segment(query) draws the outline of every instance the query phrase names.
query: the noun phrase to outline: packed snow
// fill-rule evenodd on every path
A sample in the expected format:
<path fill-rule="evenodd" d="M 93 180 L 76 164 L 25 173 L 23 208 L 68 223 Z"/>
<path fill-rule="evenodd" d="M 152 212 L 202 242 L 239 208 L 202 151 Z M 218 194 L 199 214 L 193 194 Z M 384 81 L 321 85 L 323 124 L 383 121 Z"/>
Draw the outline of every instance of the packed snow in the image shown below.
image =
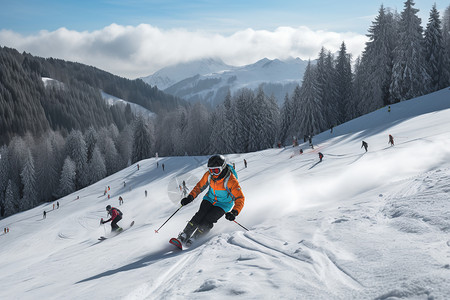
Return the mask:
<path fill-rule="evenodd" d="M 245 206 L 235 223 L 222 218 L 207 236 L 181 251 L 167 242 L 179 233 L 199 207 L 201 197 L 178 211 L 159 231 L 154 233 L 180 206 L 181 193 L 178 187 L 184 179 L 190 189 L 206 170 L 207 157 L 163 157 L 147 159 L 129 167 L 95 184 L 59 200 L 59 209 L 51 203 L 0 220 L 0 229 L 8 227 L 10 232 L 0 235 L 0 299 L 231 299 L 365 299 L 449 299 L 450 290 L 450 88 L 392 106 L 390 113 L 386 107 L 313 137 L 314 150 L 307 143 L 251 153 L 225 155 L 229 163 L 235 163 L 242 189 L 246 197 Z M 100 225 L 99 220 L 106 217 L 105 207 L 109 204 L 119 207 L 125 216 L 119 224 L 126 229 L 134 219 L 135 225 L 119 235 L 101 242 L 97 240 L 102 235 L 110 236 L 110 225 Z M 393 134 L 395 146 L 388 145 L 388 134 Z M 368 153 L 360 146 L 363 140 L 369 144 Z M 324 153 L 323 161 L 319 163 L 318 152 Z M 119 206 L 118 197 L 123 196 L 124 204 Z"/>

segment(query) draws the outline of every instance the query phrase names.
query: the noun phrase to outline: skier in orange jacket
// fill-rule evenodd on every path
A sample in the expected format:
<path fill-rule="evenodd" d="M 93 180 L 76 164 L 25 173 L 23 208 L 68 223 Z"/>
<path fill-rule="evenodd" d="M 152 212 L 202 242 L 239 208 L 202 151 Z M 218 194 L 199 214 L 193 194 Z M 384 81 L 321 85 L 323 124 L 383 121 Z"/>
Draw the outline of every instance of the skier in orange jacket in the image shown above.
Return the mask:
<path fill-rule="evenodd" d="M 245 199 L 237 179 L 237 175 L 232 167 L 226 163 L 224 156 L 220 155 L 212 155 L 208 161 L 208 170 L 192 190 L 189 195 L 181 200 L 181 205 L 186 205 L 193 201 L 199 194 L 209 187 L 208 191 L 203 198 L 199 209 L 178 237 L 181 242 L 189 242 L 191 237 L 194 239 L 208 232 L 220 218 L 224 215 L 227 220 L 234 221 L 243 208 Z"/>

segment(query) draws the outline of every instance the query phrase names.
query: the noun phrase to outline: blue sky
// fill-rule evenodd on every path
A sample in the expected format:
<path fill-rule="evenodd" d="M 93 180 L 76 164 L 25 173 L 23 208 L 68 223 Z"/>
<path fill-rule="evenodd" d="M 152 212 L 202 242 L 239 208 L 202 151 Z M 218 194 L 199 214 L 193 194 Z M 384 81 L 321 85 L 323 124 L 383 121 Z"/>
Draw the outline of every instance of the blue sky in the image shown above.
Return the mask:
<path fill-rule="evenodd" d="M 297 56 L 303 59 L 314 58 L 320 49 L 319 41 L 332 52 L 336 51 L 343 39 L 354 56 L 359 55 L 365 42 L 364 38 L 381 5 L 402 11 L 404 0 L 379 1 L 375 0 L 320 1 L 286 0 L 271 1 L 267 0 L 230 0 L 226 1 L 202 0 L 177 1 L 173 0 L 139 0 L 125 1 L 117 0 L 99 1 L 45 0 L 41 1 L 23 0 L 0 0 L 0 45 L 10 47 L 36 55 L 45 57 L 49 56 L 91 64 L 129 78 L 148 75 L 160 68 L 178 62 L 214 55 L 231 64 L 247 64 L 264 57 L 273 58 L 282 55 L 273 49 L 265 54 L 263 50 L 276 40 L 281 45 L 300 39 L 302 44 L 297 51 L 283 52 L 288 56 Z M 216 42 L 215 47 L 222 49 L 226 43 L 230 49 L 250 40 L 257 46 L 253 55 L 242 50 L 227 55 L 217 52 L 205 52 L 202 48 L 209 46 L 208 39 Z M 166 50 L 179 47 L 178 56 L 175 50 L 157 63 L 143 62 L 136 58 L 150 48 L 149 38 L 155 44 L 162 45 L 161 54 L 167 54 Z M 425 25 L 433 2 L 441 12 L 449 5 L 448 1 L 415 0 L 415 7 L 421 10 L 419 14 Z M 120 59 L 118 67 L 109 67 L 106 59 L 95 58 L 92 53 L 80 53 L 80 47 L 85 46 L 94 47 L 100 44 L 99 48 L 90 49 L 112 59 Z M 111 40 L 121 36 L 115 43 L 109 44 L 104 41 L 109 33 Z M 179 42 L 169 40 L 169 37 L 184 40 L 189 46 L 184 46 Z M 136 70 L 125 60 L 137 62 Z M 261 40 L 269 37 L 272 41 L 260 44 Z M 147 41 L 147 45 L 139 43 L 139 39 Z M 47 49 L 42 43 L 46 43 L 52 47 Z M 193 46 L 195 42 L 199 43 L 197 48 Z M 152 49 L 151 54 L 155 55 L 156 50 Z M 61 43 L 71 44 L 62 47 Z M 164 40 L 157 40 L 163 36 Z"/>

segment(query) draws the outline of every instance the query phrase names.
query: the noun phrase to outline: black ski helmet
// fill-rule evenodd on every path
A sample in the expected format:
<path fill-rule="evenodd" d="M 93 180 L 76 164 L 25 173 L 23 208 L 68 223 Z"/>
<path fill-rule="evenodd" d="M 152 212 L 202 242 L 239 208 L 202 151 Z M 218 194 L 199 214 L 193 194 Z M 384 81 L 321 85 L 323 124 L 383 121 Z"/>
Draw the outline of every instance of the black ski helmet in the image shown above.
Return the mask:
<path fill-rule="evenodd" d="M 106 207 L 106 211 L 110 211 L 111 209 L 111 205 L 107 205 Z"/>
<path fill-rule="evenodd" d="M 226 165 L 225 157 L 222 155 L 214 155 L 210 157 L 208 161 L 208 168 L 212 168 L 217 167 L 224 169 Z"/>

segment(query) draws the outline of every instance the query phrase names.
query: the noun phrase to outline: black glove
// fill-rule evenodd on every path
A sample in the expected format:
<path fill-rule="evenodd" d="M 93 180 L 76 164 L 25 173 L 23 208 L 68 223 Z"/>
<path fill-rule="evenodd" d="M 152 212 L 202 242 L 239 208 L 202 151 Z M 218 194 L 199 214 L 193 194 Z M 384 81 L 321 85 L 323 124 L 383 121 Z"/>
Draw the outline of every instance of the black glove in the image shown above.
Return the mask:
<path fill-rule="evenodd" d="M 193 196 L 192 195 L 188 195 L 188 196 L 182 199 L 180 203 L 181 203 L 182 206 L 184 206 L 188 204 L 194 200 Z"/>
<path fill-rule="evenodd" d="M 225 216 L 226 219 L 230 221 L 234 221 L 236 216 L 238 215 L 238 211 L 233 209 L 234 210 L 230 210 L 232 211 L 226 213 Z"/>

